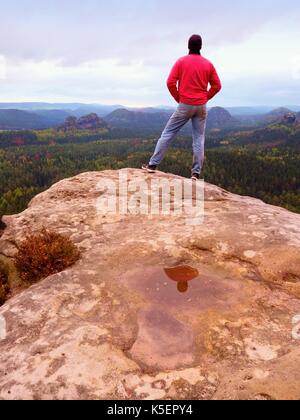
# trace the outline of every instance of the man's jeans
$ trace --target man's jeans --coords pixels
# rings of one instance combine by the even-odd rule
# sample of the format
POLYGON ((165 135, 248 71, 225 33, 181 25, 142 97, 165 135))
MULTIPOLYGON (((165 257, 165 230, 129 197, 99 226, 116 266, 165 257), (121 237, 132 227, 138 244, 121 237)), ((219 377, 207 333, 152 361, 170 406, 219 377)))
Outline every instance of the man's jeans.
POLYGON ((194 152, 192 173, 200 175, 204 161, 205 134, 207 115, 207 109, 205 105, 194 106, 180 103, 176 112, 172 115, 157 144, 154 154, 151 159, 149 164, 151 165, 158 166, 163 159, 172 141, 183 126, 191 119, 192 121, 193 145, 193 154, 194 152))

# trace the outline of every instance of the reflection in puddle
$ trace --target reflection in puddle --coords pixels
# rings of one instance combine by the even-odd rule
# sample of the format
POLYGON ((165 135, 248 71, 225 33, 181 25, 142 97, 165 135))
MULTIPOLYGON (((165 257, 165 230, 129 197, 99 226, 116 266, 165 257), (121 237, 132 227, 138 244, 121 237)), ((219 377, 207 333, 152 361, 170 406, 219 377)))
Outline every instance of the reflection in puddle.
POLYGON ((229 307, 234 303, 242 298, 244 291, 242 283, 214 272, 209 271, 203 267, 199 270, 186 266, 180 266, 172 268, 152 267, 145 267, 128 272, 122 279, 129 289, 142 293, 150 304, 156 304, 161 305, 166 309, 172 309, 176 308, 177 312, 187 308, 201 310, 205 310, 213 308, 229 307))
POLYGON ((177 282, 177 289, 179 293, 186 293, 188 290, 189 286, 189 282, 199 277, 199 271, 188 266, 177 266, 179 267, 169 268, 165 268, 164 271, 168 278, 176 282, 177 282))
POLYGON ((178 282, 177 287, 178 292, 182 293, 186 293, 188 290, 188 282, 178 282))
POLYGON ((244 301, 245 291, 243 283, 214 270, 209 270, 204 266, 199 267, 199 271, 191 267, 185 266, 180 266, 172 268, 164 268, 157 266, 140 266, 125 273, 120 279, 127 289, 128 296, 134 296, 134 301, 138 303, 137 317, 138 325, 138 333, 137 338, 130 351, 131 357, 142 365, 153 369, 176 370, 191 366, 196 363, 200 354, 207 351, 206 343, 210 343, 210 322, 219 316, 223 320, 228 309, 232 314, 235 308, 244 301))

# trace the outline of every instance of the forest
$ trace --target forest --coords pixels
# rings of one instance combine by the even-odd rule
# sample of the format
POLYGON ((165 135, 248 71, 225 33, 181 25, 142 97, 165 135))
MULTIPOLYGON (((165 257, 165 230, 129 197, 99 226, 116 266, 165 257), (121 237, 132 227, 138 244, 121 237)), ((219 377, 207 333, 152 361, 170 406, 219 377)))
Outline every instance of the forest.
MULTIPOLYGON (((147 136, 137 138, 127 137, 128 131, 115 133, 104 131, 84 131, 69 133, 56 133, 54 129, 45 131, 0 132, 0 216, 17 213, 25 209, 29 201, 36 195, 60 180, 87 171, 100 171, 108 169, 119 169, 128 167, 139 168, 141 164, 147 162, 155 145, 157 137, 147 136)), ((207 142, 206 161, 203 175, 206 181, 217 185, 238 194, 256 197, 268 203, 300 213, 300 150, 289 143, 275 145, 269 137, 269 148, 264 142, 250 145, 245 144, 245 139, 249 137, 248 133, 234 134, 217 132, 216 136, 212 133, 208 134, 207 142)), ((160 170, 189 177, 192 157, 190 136, 180 136, 175 140, 160 170)))

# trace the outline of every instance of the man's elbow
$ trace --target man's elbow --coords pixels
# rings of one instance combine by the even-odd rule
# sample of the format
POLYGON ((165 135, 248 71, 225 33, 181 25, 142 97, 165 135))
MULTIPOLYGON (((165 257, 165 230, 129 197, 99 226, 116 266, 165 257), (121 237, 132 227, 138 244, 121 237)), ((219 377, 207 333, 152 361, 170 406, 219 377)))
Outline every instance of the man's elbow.
POLYGON ((223 83, 219 82, 216 84, 215 91, 216 89, 216 93, 219 93, 222 89, 222 84, 223 83))
POLYGON ((174 89, 175 86, 176 88, 176 83, 170 79, 168 79, 166 84, 168 89, 170 90, 174 89))

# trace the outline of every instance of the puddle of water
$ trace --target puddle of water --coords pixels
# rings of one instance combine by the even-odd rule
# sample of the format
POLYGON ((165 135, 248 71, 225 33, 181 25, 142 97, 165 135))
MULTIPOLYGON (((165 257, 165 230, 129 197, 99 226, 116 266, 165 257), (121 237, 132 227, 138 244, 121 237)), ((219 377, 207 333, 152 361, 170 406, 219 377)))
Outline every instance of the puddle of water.
POLYGON ((223 312, 232 309, 236 305, 242 302, 245 296, 243 282, 236 281, 218 274, 186 266, 172 268, 150 267, 139 268, 126 273, 122 280, 129 293, 139 294, 142 305, 137 312, 138 328, 138 336, 130 352, 131 356, 142 365, 155 369, 178 369, 193 365, 196 359, 205 346, 203 344, 207 326, 202 329, 199 319, 200 314, 204 315, 211 310, 223 312))
POLYGON ((191 326, 180 322, 171 315, 164 311, 156 308, 148 311, 141 311, 138 316, 139 330, 137 339, 130 351, 131 356, 137 361, 151 368, 174 369, 180 367, 188 366, 194 362, 194 335, 191 326))
POLYGON ((129 273, 125 278, 127 287, 142 293, 149 303, 160 304, 167 308, 194 307, 198 309, 222 308, 228 307, 232 304, 238 302, 243 295, 243 287, 241 283, 218 275, 198 270, 188 266, 180 266, 172 268, 162 268, 158 267, 152 268, 146 268, 142 270, 129 273))

